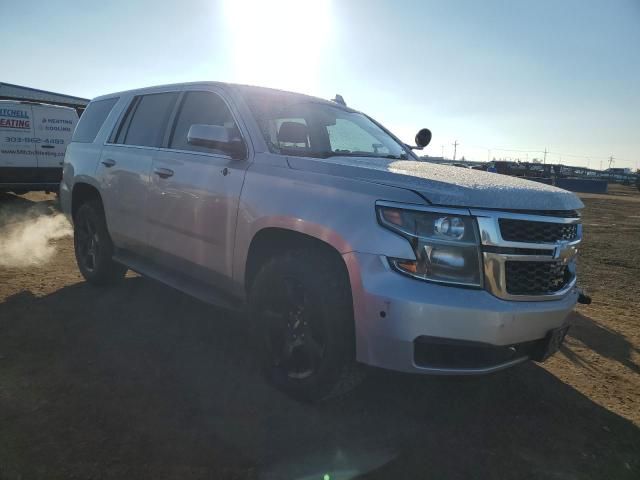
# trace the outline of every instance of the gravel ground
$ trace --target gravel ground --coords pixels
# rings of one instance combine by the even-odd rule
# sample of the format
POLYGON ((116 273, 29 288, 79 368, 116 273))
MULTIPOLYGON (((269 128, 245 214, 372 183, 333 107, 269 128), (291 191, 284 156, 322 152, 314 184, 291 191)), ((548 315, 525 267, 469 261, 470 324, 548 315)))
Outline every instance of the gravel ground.
MULTIPOLYGON (((131 275, 115 288, 98 290, 84 283, 77 271, 70 237, 52 240, 56 252, 38 252, 40 265, 25 265, 0 258, 0 479, 140 478, 167 479, 326 478, 408 478, 413 479, 526 478, 640 479, 640 316, 634 304, 640 293, 640 194, 622 186, 608 195, 584 195, 585 238, 580 263, 581 283, 593 297, 593 305, 579 307, 572 317, 573 327, 561 352, 543 365, 527 364, 483 378, 431 378, 376 371, 353 393, 324 405, 310 406, 293 401, 265 385, 250 354, 247 329, 242 317, 210 307, 150 280, 131 275)), ((32 193, 23 197, 0 196, 0 245, 29 216, 55 213, 53 196, 32 193)), ((25 242, 26 255, 43 246, 25 242)))

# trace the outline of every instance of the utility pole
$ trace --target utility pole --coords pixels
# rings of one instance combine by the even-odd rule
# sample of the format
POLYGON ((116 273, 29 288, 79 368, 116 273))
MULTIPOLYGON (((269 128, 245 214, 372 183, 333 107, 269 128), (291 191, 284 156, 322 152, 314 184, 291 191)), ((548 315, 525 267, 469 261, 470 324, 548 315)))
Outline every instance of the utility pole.
POLYGON ((441 155, 444 160, 444 149, 445 145, 441 145, 441 153, 442 151, 441 155))
POLYGON ((456 159, 457 146, 460 144, 455 139, 453 146, 454 146, 453 161, 457 160, 456 159))
POLYGON ((546 159, 548 151, 546 147, 545 147, 543 160, 543 164, 546 164, 546 159))
POLYGON ((607 168, 611 169, 615 159, 613 156, 610 156, 609 159, 609 167, 607 168))

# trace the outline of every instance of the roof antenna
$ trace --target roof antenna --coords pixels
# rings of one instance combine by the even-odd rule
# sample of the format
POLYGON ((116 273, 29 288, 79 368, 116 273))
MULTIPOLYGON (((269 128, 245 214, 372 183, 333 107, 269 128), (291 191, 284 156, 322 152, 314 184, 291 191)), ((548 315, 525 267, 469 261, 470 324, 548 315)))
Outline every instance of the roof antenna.
POLYGON ((336 94, 334 99, 331 100, 336 103, 346 107, 346 103, 343 98, 342 95, 338 94, 336 94))

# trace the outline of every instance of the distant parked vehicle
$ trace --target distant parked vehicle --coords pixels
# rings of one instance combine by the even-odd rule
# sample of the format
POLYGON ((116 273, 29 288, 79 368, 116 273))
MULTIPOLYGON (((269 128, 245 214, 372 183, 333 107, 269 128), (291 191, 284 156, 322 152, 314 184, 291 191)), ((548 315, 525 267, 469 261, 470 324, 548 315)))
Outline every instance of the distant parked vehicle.
POLYGON ((73 108, 28 102, 0 101, 0 191, 10 191, 20 194, 30 191, 57 191, 62 177, 62 167, 66 148, 70 141, 78 120, 78 115, 73 108))

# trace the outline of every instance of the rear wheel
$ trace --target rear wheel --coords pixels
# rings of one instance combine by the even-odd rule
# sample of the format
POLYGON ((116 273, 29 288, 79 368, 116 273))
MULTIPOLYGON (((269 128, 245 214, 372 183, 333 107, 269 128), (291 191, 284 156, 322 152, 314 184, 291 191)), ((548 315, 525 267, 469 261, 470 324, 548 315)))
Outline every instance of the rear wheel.
POLYGON ((250 293, 250 313, 256 329, 264 372, 268 380, 278 388, 299 399, 310 401, 316 401, 342 394, 356 386, 362 377, 362 370, 355 362, 354 348, 355 344, 350 289, 344 270, 330 254, 320 254, 314 249, 302 249, 278 256, 270 260, 261 268, 252 285, 250 293))
POLYGON ((123 278, 126 273, 127 268, 113 260, 113 244, 108 232, 101 203, 95 200, 84 203, 80 206, 75 216, 74 223, 74 244, 76 260, 80 271, 84 278, 91 283, 98 285, 103 285, 113 283, 119 279, 123 278))

